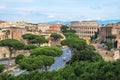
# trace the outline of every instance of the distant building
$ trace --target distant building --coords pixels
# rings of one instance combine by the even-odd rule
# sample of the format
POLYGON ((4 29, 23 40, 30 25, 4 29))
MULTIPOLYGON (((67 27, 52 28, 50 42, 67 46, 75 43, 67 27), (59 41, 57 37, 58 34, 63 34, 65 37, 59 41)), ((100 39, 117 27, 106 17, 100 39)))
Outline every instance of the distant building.
POLYGON ((106 38, 107 36, 112 34, 112 26, 106 26, 104 27, 100 27, 100 40, 102 41, 106 41, 106 38))
POLYGON ((27 30, 27 32, 37 32, 38 30, 38 24, 26 23, 25 27, 27 30))
POLYGON ((120 23, 116 23, 114 24, 108 24, 102 27, 100 27, 100 40, 103 41, 107 41, 106 37, 109 35, 115 35, 116 37, 116 39, 114 39, 118 41, 117 48, 120 48, 120 23))
POLYGON ((40 32, 44 32, 49 29, 50 25, 50 24, 39 23, 38 26, 38 31, 40 32))
POLYGON ((25 26, 12 26, 9 28, 10 32, 10 37, 8 38, 15 39, 21 41, 23 41, 22 35, 26 34, 26 31, 25 26))
POLYGON ((120 50, 115 50, 114 53, 114 57, 113 55, 114 60, 116 60, 120 59, 120 50))
POLYGON ((8 25, 6 21, 0 21, 0 29, 4 28, 9 27, 9 23, 8 25))
MULTIPOLYGON (((5 59, 9 58, 10 54, 8 47, 0 47, 0 61, 1 59, 5 59)), ((18 50, 20 51, 14 51, 14 54, 11 55, 11 58, 13 58, 17 56, 18 54, 22 54, 26 55, 28 54, 23 52, 25 51, 22 50, 18 50)), ((5 64, 4 62, 3 64, 5 64)))
POLYGON ((63 25, 59 24, 51 24, 49 28, 50 29, 48 29, 44 32, 50 34, 55 33, 60 33, 61 27, 63 25))
POLYGON ((83 22, 77 21, 72 21, 71 24, 71 29, 75 30, 77 35, 81 38, 89 38, 95 34, 95 31, 96 33, 99 27, 98 23, 95 21, 81 21, 83 22))
POLYGON ((9 29, 1 29, 0 32, 0 40, 7 39, 9 39, 10 33, 9 29))
POLYGON ((5 21, 0 20, 0 24, 3 23, 5 23, 5 21))
MULTIPOLYGON (((6 47, 0 47, 0 59, 4 59, 9 58, 9 53, 10 55, 9 49, 6 47)), ((12 54, 12 56, 13 56, 13 55, 12 54)))

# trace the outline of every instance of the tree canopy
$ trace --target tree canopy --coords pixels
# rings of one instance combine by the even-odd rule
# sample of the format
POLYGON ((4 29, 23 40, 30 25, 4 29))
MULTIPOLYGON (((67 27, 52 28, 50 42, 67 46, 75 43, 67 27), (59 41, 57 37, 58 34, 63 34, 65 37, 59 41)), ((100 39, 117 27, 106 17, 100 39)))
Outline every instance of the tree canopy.
POLYGON ((57 70, 49 71, 45 71, 41 72, 35 71, 31 72, 28 74, 22 74, 18 76, 15 77, 9 74, 0 74, 0 79, 3 80, 119 80, 120 78, 120 74, 119 76, 120 72, 119 68, 120 66, 120 61, 114 62, 107 62, 101 61, 95 62, 82 61, 78 62, 73 62, 75 63, 71 65, 67 65, 65 68, 57 70))
POLYGON ((54 56, 60 56, 62 54, 62 50, 58 47, 54 47, 44 46, 43 47, 39 47, 34 49, 30 51, 31 55, 37 55, 35 56, 41 55, 52 56, 56 57, 54 56))
POLYGON ((28 41, 36 38, 37 36, 38 35, 30 34, 25 34, 21 36, 24 38, 22 39, 27 39, 28 41))
POLYGON ((74 34, 70 32, 66 32, 63 34, 67 37, 66 38, 72 37, 74 38, 78 38, 80 37, 76 34, 74 34))
POLYGON ((17 55, 17 56, 15 60, 15 63, 18 64, 21 59, 25 58, 26 57, 22 54, 21 54, 17 55))
POLYGON ((68 33, 66 32, 70 33, 68 32, 73 33, 77 33, 75 32, 77 31, 73 30, 67 26, 66 25, 62 25, 61 30, 63 33, 68 33))
POLYGON ((56 41, 57 40, 61 38, 63 38, 60 34, 54 33, 53 34, 52 33, 50 37, 54 38, 52 39, 56 41))
POLYGON ((24 50, 29 50, 37 48, 37 46, 32 44, 29 44, 24 46, 24 50))
POLYGON ((32 34, 26 34, 22 35, 23 39, 25 39, 29 42, 27 43, 38 44, 38 46, 39 46, 44 43, 45 43, 49 42, 42 36, 40 36, 32 34))
POLYGON ((45 37, 40 36, 38 37, 37 37, 34 39, 30 40, 30 43, 34 44, 38 44, 38 46, 39 46, 44 43, 47 43, 49 41, 44 38, 45 37))
POLYGON ((45 66, 49 66, 54 63, 54 58, 50 56, 41 55, 39 56, 35 57, 37 56, 32 56, 21 59, 18 64, 20 65, 21 69, 28 69, 26 70, 30 71, 38 69, 40 69, 44 66, 47 67, 45 66))
POLYGON ((4 71, 5 67, 5 65, 0 65, 0 73, 4 71))
POLYGON ((25 69, 29 71, 30 71, 42 68, 43 64, 43 61, 37 57, 28 57, 21 59, 18 64, 19 64, 21 69, 25 69))
POLYGON ((112 50, 110 49, 114 48, 114 44, 110 41, 108 41, 106 42, 107 50, 112 50))
POLYGON ((115 39, 117 37, 114 35, 109 35, 107 36, 106 37, 106 38, 111 39, 115 39))
POLYGON ((77 50, 81 50, 85 48, 86 48, 87 44, 85 40, 81 38, 67 38, 60 43, 63 45, 67 45, 71 48, 76 48, 77 50))
POLYGON ((17 40, 13 39, 5 39, 0 41, 0 46, 4 47, 8 47, 9 49, 20 50, 24 48, 24 43, 21 42, 17 40))
POLYGON ((92 50, 85 48, 84 50, 80 50, 80 51, 74 53, 72 57, 72 62, 79 61, 87 61, 92 62, 99 61, 103 61, 102 57, 99 55, 100 54, 92 50))

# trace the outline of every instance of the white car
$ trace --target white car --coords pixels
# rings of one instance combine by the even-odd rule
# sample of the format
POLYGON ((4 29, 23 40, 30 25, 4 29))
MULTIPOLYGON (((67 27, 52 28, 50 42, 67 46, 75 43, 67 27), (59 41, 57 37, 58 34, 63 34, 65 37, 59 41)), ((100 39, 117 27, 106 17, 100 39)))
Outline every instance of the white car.
POLYGON ((65 61, 68 59, 65 57, 62 58, 64 62, 65 61))

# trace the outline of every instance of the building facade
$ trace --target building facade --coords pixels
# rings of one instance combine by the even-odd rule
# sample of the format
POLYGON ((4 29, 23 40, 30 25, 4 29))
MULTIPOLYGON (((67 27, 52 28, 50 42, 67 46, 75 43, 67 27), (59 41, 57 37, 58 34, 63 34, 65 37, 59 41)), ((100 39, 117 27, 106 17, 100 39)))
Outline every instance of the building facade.
POLYGON ((107 41, 106 37, 110 35, 115 35, 116 37, 115 41, 116 39, 117 43, 118 41, 117 48, 120 48, 120 23, 116 23, 114 24, 108 24, 102 27, 100 27, 100 41, 107 41))
POLYGON ((62 25, 60 24, 52 24, 48 27, 50 28, 46 30, 45 33, 51 34, 54 33, 60 33, 60 30, 62 25))
POLYGON ((15 39, 21 41, 23 41, 22 35, 26 34, 26 31, 25 26, 21 26, 15 27, 17 26, 13 27, 13 26, 9 28, 10 32, 10 37, 11 39, 15 39))
POLYGON ((38 26, 38 31, 40 32, 44 32, 49 29, 50 25, 50 24, 39 23, 38 26))
POLYGON ((4 28, 6 26, 6 22, 5 21, 1 21, 0 19, 0 29, 4 28))
POLYGON ((107 36, 112 34, 112 27, 100 27, 100 41, 106 41, 107 39, 106 38, 107 36))
POLYGON ((75 30, 77 35, 81 38, 88 38, 92 37, 95 33, 95 31, 96 33, 99 27, 98 23, 95 21, 81 21, 83 22, 77 21, 72 21, 71 24, 71 29, 75 30))

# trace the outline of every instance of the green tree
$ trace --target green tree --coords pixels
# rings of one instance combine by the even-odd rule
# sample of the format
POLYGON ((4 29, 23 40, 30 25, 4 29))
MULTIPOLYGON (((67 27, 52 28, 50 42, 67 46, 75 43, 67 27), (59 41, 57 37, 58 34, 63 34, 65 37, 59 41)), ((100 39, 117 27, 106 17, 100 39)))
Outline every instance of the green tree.
POLYGON ((3 74, 0 74, 0 80, 15 80, 14 76, 10 74, 5 73, 1 73, 3 74))
POLYGON ((34 39, 30 40, 30 43, 34 44, 38 44, 38 46, 42 45, 43 43, 47 43, 49 41, 47 40, 43 37, 41 36, 39 36, 34 39))
POLYGON ((51 41, 55 43, 54 45, 57 45, 58 41, 60 41, 61 38, 63 38, 60 34, 54 33, 52 34, 51 34, 50 38, 51 36, 51 41))
POLYGON ((114 35, 109 35, 105 37, 108 39, 110 39, 110 41, 111 41, 117 37, 114 35))
POLYGON ((108 41, 106 42, 107 50, 112 50, 110 49, 114 48, 114 44, 110 41, 108 41))
POLYGON ((30 50, 33 49, 37 48, 37 46, 33 44, 28 44, 24 46, 24 53, 29 53, 27 54, 29 55, 30 54, 30 50), (26 51, 27 51, 28 52, 26 52, 26 51))
POLYGON ((30 71, 42 68, 44 65, 46 70, 47 70, 47 66, 49 66, 54 63, 54 58, 50 56, 41 55, 39 56, 35 57, 37 56, 32 56, 21 59, 18 64, 20 65, 21 69, 28 69, 26 70, 30 71))
POLYGON ((87 44, 85 40, 81 38, 66 38, 65 40, 61 41, 61 44, 64 45, 68 45, 72 50, 74 53, 74 49, 78 50, 82 50, 86 48, 87 46, 87 44))
POLYGON ((29 50, 37 48, 37 46, 32 44, 29 44, 24 46, 24 50, 29 50))
POLYGON ((49 41, 47 40, 42 36, 40 36, 32 34, 24 34, 26 35, 22 35, 23 39, 26 39, 28 42, 29 45, 30 43, 33 44, 37 44, 39 46, 44 43, 47 43, 49 41))
POLYGON ((52 56, 48 56, 42 55, 43 56, 39 56, 39 60, 40 59, 43 61, 45 69, 45 70, 49 69, 47 67, 48 65, 48 67, 54 63, 54 58, 52 56))
MULTIPOLYGON (((31 80, 31 74, 29 77, 28 74, 21 74, 17 76, 16 75, 15 80, 31 80)), ((33 78, 33 75, 32 76, 33 78)))
POLYGON ((0 42, 0 46, 4 47, 8 47, 10 53, 9 58, 8 67, 9 69, 10 61, 10 60, 12 56, 12 53, 13 55, 15 50, 20 50, 24 48, 24 43, 21 42, 17 40, 13 39, 4 39, 6 40, 1 40, 0 42))
POLYGON ((114 43, 114 47, 117 48, 118 43, 117 39, 114 43))
POLYGON ((21 59, 18 64, 19 64, 21 69, 25 69, 29 71, 30 71, 42 68, 43 64, 44 64, 42 60, 37 57, 27 57, 22 59, 21 59))
POLYGON ((99 28, 96 33, 95 31, 95 33, 94 38, 97 39, 99 34, 99 28))
MULTIPOLYGON (((106 38, 108 39, 107 42, 110 43, 111 41, 114 48, 116 47, 116 46, 115 42, 116 44, 115 38, 116 40, 116 35, 111 35, 113 34, 106 36, 106 38)), ((107 43, 106 45, 108 45, 107 43)), ((109 49, 108 48, 108 50, 109 50, 109 49)))
POLYGON ((17 65, 21 59, 25 58, 26 57, 22 54, 20 54, 16 57, 15 62, 17 65))
POLYGON ((89 45, 88 44, 87 49, 94 51, 96 50, 94 46, 93 45, 89 45))
POLYGON ((74 38, 78 38, 80 37, 76 34, 70 32, 66 32, 63 34, 67 37, 66 38, 72 37, 74 38))
POLYGON ((93 51, 88 49, 83 49, 85 50, 81 50, 75 53, 74 54, 72 57, 72 62, 79 61, 87 61, 91 62, 98 61, 102 61, 103 60, 101 56, 97 53, 93 51))
POLYGON ((4 71, 5 67, 5 65, 0 65, 0 73, 4 71))
POLYGON ((77 33, 75 32, 77 31, 73 30, 67 26, 66 25, 62 25, 61 30, 63 33, 68 33, 66 32, 71 33, 77 33))
POLYGON ((62 54, 62 50, 58 47, 55 47, 51 46, 53 47, 46 46, 42 46, 44 47, 39 47, 32 50, 31 49, 31 53, 30 51, 31 55, 37 55, 35 56, 41 55, 52 56, 56 57, 54 56, 60 56, 62 54))
POLYGON ((76 31, 71 29, 69 30, 67 30, 67 32, 76 33, 76 31))
POLYGON ((69 28, 65 25, 62 25, 61 30, 63 33, 67 31, 68 29, 69 28))
POLYGON ((21 36, 24 38, 22 39, 26 39, 28 44, 30 44, 30 40, 32 40, 36 38, 37 37, 39 36, 32 34, 25 34, 21 36))
POLYGON ((3 73, 4 74, 0 74, 0 80, 119 80, 120 78, 120 69, 119 71, 120 65, 120 60, 113 62, 97 61, 94 62, 84 61, 77 62, 77 61, 72 64, 73 65, 68 65, 61 69, 57 70, 50 71, 46 71, 38 72, 37 70, 29 72, 29 74, 22 74, 18 76, 15 77, 9 74, 3 73))
POLYGON ((94 36, 91 36, 90 39, 91 42, 94 42, 94 38, 95 40, 94 36))

